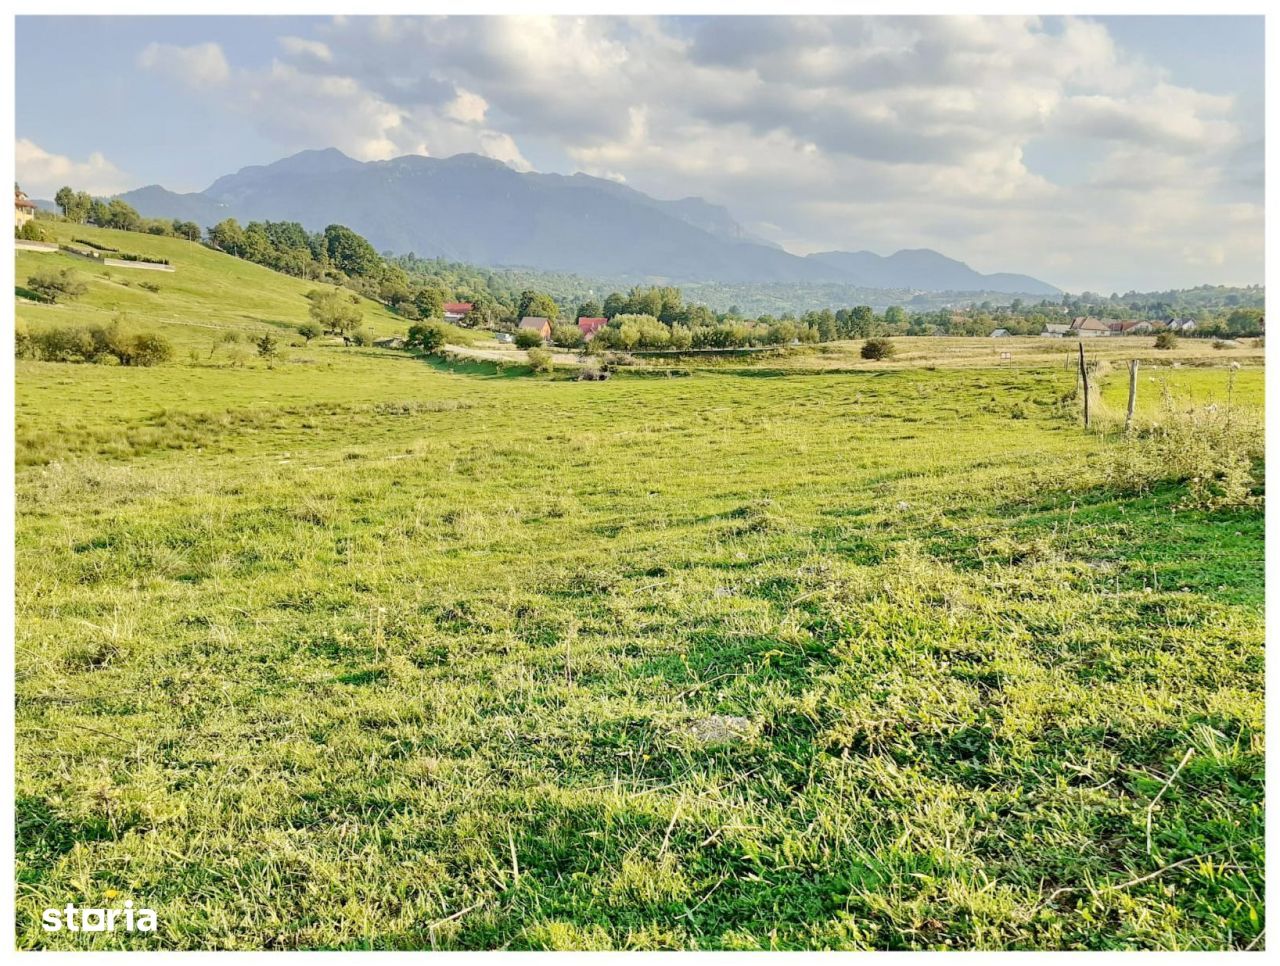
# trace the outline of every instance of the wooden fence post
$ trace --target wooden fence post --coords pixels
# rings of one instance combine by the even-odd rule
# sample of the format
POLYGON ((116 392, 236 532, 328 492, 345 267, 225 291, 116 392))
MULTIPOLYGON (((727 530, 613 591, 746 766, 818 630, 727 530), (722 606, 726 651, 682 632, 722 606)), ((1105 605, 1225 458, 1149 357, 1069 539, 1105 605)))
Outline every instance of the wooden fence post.
POLYGON ((1083 387, 1083 408, 1084 424, 1087 429, 1090 425, 1089 390, 1089 381, 1083 345, 1083 339, 1078 343, 1079 353, 1079 369, 1083 387))
POLYGON ((1129 388, 1125 424, 1125 432, 1130 433, 1132 429, 1137 393, 1137 376, 1140 360, 1134 359, 1129 362, 1129 388))

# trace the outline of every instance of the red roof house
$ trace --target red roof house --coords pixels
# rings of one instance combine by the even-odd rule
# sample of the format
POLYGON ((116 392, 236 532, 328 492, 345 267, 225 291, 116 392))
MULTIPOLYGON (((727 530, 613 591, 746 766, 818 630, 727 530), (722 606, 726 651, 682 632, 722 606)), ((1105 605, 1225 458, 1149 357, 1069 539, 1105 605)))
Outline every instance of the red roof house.
POLYGON ((589 341, 593 338, 597 331, 607 325, 608 320, 604 317, 579 317, 577 323, 581 333, 585 341, 589 341))
POLYGON ((442 307, 444 318, 448 321, 459 321, 472 311, 473 307, 473 303, 458 302, 445 302, 442 307))

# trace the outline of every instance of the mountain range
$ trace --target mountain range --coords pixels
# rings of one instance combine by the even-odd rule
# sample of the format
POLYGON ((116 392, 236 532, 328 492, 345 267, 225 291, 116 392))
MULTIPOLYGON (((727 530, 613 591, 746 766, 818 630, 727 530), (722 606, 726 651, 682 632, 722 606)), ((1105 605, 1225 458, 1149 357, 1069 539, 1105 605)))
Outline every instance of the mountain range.
POLYGON ((1006 273, 985 275, 929 249, 903 250, 886 257, 866 251, 834 251, 797 256, 743 228, 726 209, 697 197, 660 201, 628 186, 591 176, 519 172, 498 161, 472 154, 441 158, 412 155, 385 161, 360 162, 333 148, 305 151, 270 164, 251 166, 220 178, 200 193, 175 193, 155 184, 118 195, 146 217, 181 218, 208 227, 225 218, 298 221, 311 231, 339 222, 364 235, 378 250, 440 258, 493 267, 510 266, 652 281, 787 282, 832 282, 880 289, 1057 295, 1058 288, 1029 276, 1006 273))

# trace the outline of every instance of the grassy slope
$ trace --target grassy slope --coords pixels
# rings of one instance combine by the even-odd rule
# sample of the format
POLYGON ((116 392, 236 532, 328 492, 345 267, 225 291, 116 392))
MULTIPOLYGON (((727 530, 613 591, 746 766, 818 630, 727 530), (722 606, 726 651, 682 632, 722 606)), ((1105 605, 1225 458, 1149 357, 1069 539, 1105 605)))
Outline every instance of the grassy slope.
MULTIPOLYGON (((61 223, 42 223, 55 232, 58 241, 67 244, 80 237, 124 251, 167 258, 176 270, 171 273, 103 266, 66 254, 18 252, 15 273, 16 283, 22 286, 30 275, 47 267, 71 268, 83 274, 90 283, 90 293, 76 301, 52 306, 18 302, 17 316, 31 325, 108 323, 120 312, 135 322, 163 332, 181 346, 205 349, 228 329, 255 337, 269 330, 291 339, 297 326, 309 317, 305 293, 322 285, 293 278, 183 240, 61 223), (150 293, 138 285, 143 282, 158 284, 161 292, 150 293)), ((408 323, 373 301, 361 300, 367 328, 379 335, 404 333, 408 323)))
MULTIPOLYGON (((1229 947, 1253 941, 1262 917, 1262 513, 1184 510, 1175 491, 1119 500, 1098 486, 1097 467, 1115 440, 1082 434, 1057 408, 1073 377, 1064 368, 899 370, 802 376, 744 372, 582 384, 450 370, 394 354, 317 347, 274 369, 185 364, 149 370, 19 363, 17 649, 19 946, 312 947, 1229 947), (70 901, 110 905, 108 889, 160 910, 159 936, 44 934, 38 910, 70 901), (698 744, 690 730, 709 713, 746 716, 751 736, 719 747, 698 744), (1188 747, 1196 753, 1161 798, 1146 848, 1147 809, 1188 747)), ((217 323, 249 327, 280 313, 241 305, 217 323)))

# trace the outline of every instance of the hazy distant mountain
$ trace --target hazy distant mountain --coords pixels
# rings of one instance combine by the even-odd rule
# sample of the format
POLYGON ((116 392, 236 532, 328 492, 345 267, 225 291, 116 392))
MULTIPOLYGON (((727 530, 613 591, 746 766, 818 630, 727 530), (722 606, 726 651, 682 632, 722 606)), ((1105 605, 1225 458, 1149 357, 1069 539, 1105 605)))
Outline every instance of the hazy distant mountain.
POLYGON ((852 252, 830 251, 811 254, 806 258, 829 266, 844 274, 846 281, 869 287, 917 289, 927 291, 983 291, 1050 295, 1060 293, 1055 287, 1026 275, 1006 273, 981 274, 962 262, 949 258, 929 249, 901 250, 887 257, 866 251, 852 252))
POLYGON ((885 259, 867 252, 795 256, 742 228, 724 208, 695 197, 663 202, 619 183, 583 175, 520 173, 497 161, 472 154, 443 158, 407 156, 387 161, 361 163, 334 149, 303 152, 268 165, 252 166, 220 178, 202 193, 178 194, 152 185, 120 196, 148 217, 178 217, 208 226, 226 217, 297 221, 316 231, 336 221, 365 235, 377 249, 493 266, 521 266, 593 276, 662 279, 674 281, 841 282, 880 288, 1057 294, 1058 289, 1025 276, 981 274, 931 251, 900 252, 885 259))

